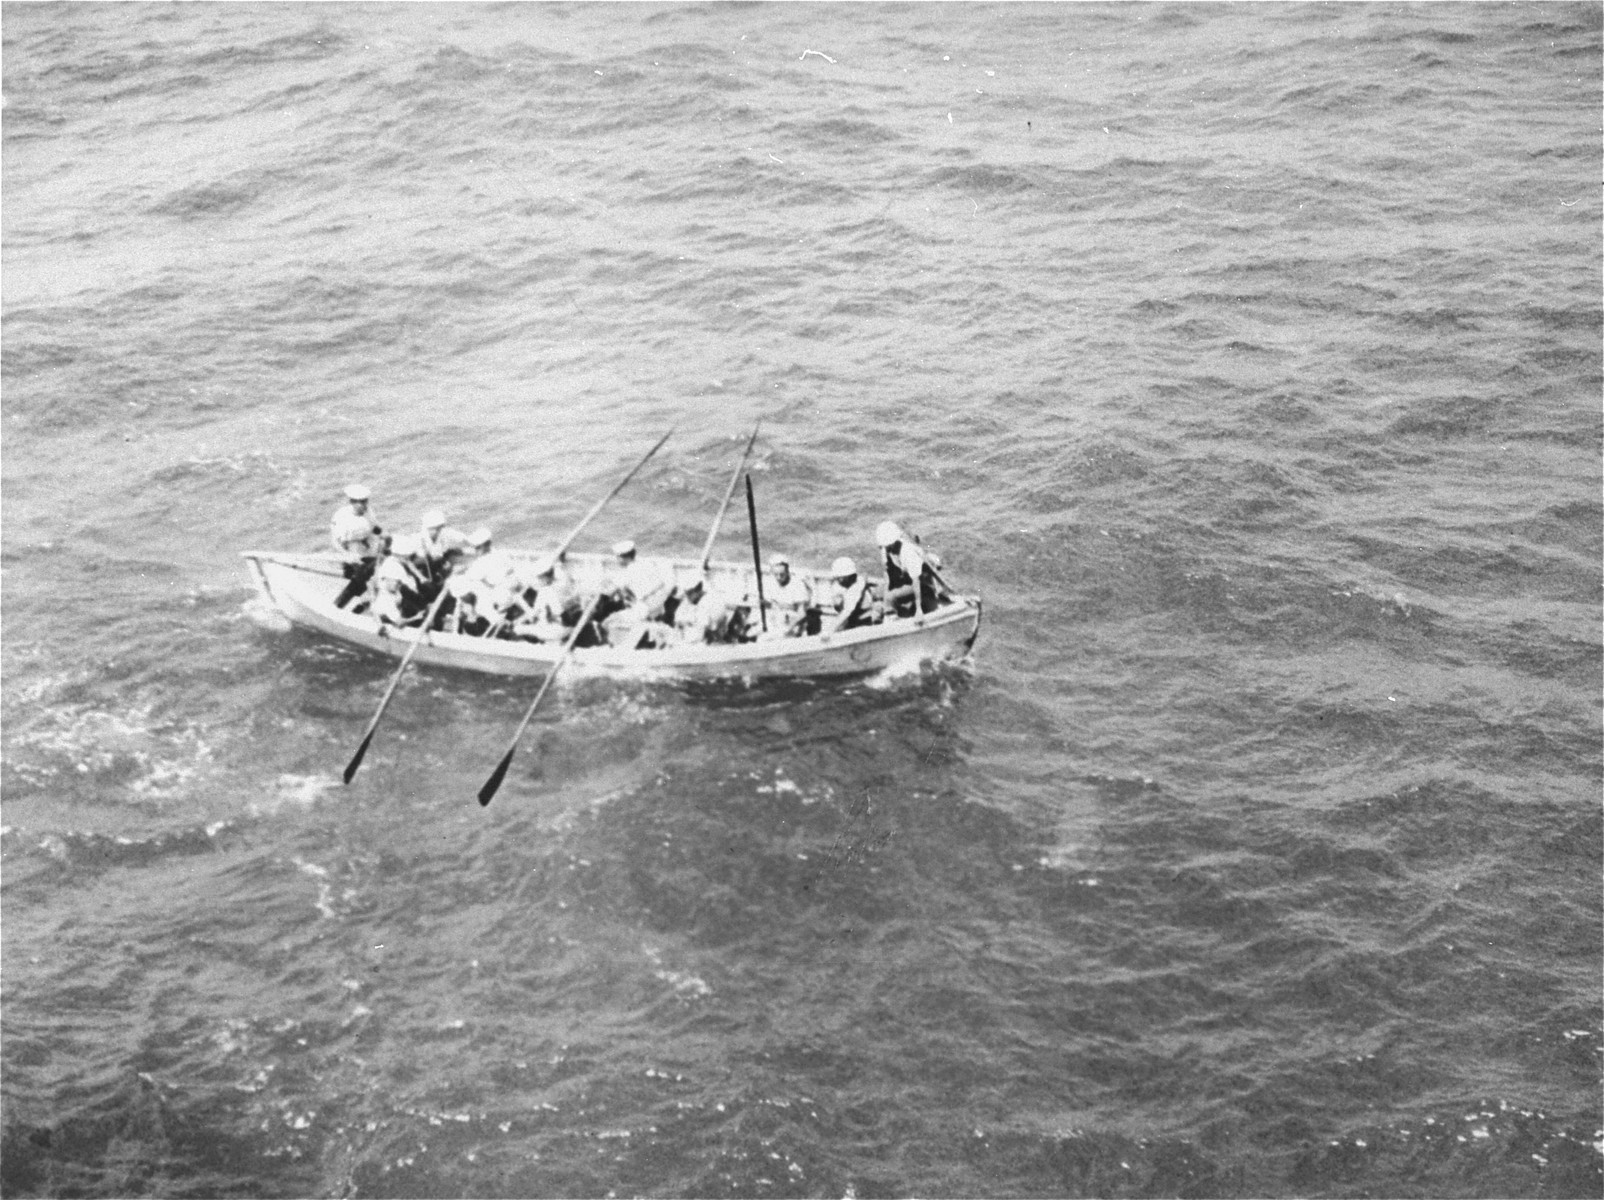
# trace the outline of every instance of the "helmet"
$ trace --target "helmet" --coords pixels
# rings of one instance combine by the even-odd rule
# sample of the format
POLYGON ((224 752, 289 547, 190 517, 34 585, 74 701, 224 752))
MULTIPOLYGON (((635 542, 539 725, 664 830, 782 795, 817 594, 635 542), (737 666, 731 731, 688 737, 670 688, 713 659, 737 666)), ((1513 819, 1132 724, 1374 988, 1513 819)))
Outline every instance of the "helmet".
POLYGON ((622 557, 634 554, 636 551, 635 543, 631 540, 626 539, 618 542, 612 547, 612 551, 615 556, 622 557))
POLYGON ((895 522, 887 520, 882 522, 877 526, 875 534, 877 544, 883 547, 889 546, 899 542, 903 539, 903 532, 895 522))
POLYGON ((473 532, 469 539, 470 546, 477 547, 490 544, 492 540, 492 531, 487 527, 481 526, 473 532))
POLYGON ((857 575, 857 569, 853 560, 845 555, 834 560, 830 569, 830 576, 837 579, 857 575))
POLYGON ((347 486, 344 493, 350 501, 367 501, 372 497, 369 488, 361 484, 354 483, 347 486))
POLYGON ((428 510, 423 514, 420 524, 422 529, 435 529, 445 525, 446 519, 444 512, 438 509, 428 510))

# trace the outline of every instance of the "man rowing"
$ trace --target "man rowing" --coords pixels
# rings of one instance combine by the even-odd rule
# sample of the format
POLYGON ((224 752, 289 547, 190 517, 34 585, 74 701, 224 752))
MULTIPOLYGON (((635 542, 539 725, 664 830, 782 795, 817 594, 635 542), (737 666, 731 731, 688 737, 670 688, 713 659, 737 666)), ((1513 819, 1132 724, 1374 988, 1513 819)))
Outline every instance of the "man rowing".
POLYGON ((520 615, 522 584, 516 567, 509 555, 494 548, 491 529, 479 527, 468 540, 476 555, 463 574, 463 587, 457 598, 460 605, 464 596, 470 597, 477 616, 490 621, 488 633, 497 635, 507 630, 511 622, 520 615))
POLYGON ((353 483, 344 490, 345 500, 335 511, 330 521, 330 539, 334 549, 341 557, 342 572, 347 583, 334 602, 340 609, 365 593, 383 552, 382 532, 369 510, 371 494, 366 486, 353 483))
POLYGON ((423 514, 420 523, 419 547, 426 568, 429 585, 426 591, 427 600, 431 602, 445 582, 447 576, 458 561, 464 557, 470 548, 467 536, 460 531, 447 525, 445 513, 437 508, 423 514))
POLYGON ((663 640, 665 607, 673 592, 672 582, 654 562, 639 559, 633 540, 623 540, 613 546, 617 570, 611 589, 605 591, 602 608, 598 609, 598 623, 602 624, 609 644, 631 648, 657 644, 663 640))
POLYGON ((523 612, 513 628, 514 635, 527 640, 558 643, 563 641, 581 614, 581 599, 566 570, 555 558, 548 557, 539 562, 529 577, 530 584, 523 593, 523 612))
POLYGON ((696 644, 725 641, 730 609, 723 600, 708 591, 705 575, 697 575, 683 588, 673 614, 674 641, 678 644, 696 644))
POLYGON ((426 579, 420 547, 416 539, 406 535, 399 535, 390 542, 389 551, 378 565, 373 574, 373 589, 369 612, 379 622, 381 635, 390 627, 417 624, 426 606, 423 596, 426 579))

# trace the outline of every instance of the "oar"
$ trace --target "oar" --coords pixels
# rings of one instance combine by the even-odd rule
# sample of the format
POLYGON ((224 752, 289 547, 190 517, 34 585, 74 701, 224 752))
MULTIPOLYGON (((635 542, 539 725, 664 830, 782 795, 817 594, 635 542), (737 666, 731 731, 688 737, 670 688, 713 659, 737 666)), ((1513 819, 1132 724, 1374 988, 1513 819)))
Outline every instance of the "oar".
MULTIPOLYGON (((370 722, 360 745, 345 769, 344 782, 348 784, 358 769, 374 735, 376 729, 413 655, 424 640, 439 607, 448 593, 443 587, 420 630, 418 638, 408 650, 390 683, 373 718, 370 722)), ((674 431, 671 427, 615 487, 597 503, 577 526, 561 542, 552 558, 560 559, 575 538, 601 510, 633 477, 669 438, 674 431)))
POLYGON ((375 713, 369 723, 360 744, 344 770, 343 781, 347 786, 359 768, 372 740, 377 727, 393 696, 406 669, 418 649, 425 641, 439 609, 448 594, 448 589, 443 588, 431 606, 412 644, 407 650, 391 680, 375 713))
POLYGON ((563 646, 561 653, 553 664, 535 697, 525 714, 504 756, 478 793, 478 800, 481 806, 487 806, 499 788, 509 768, 518 745, 541 700, 561 667, 567 659, 600 600, 600 594, 592 599, 563 646))
POLYGON ((675 430, 671 428, 619 482, 603 497, 599 500, 580 522, 560 543, 552 555, 554 561, 561 560, 572 542, 611 499, 615 497, 667 440, 675 430))
POLYGON ((766 618, 762 579, 762 566, 752 485, 749 473, 747 474, 745 486, 757 587, 761 631, 766 632, 766 618))
POLYGON ((714 543, 726 511, 756 439, 761 422, 754 423, 754 428, 737 466, 731 478, 707 539, 700 560, 701 570, 705 573, 708 567, 714 543))

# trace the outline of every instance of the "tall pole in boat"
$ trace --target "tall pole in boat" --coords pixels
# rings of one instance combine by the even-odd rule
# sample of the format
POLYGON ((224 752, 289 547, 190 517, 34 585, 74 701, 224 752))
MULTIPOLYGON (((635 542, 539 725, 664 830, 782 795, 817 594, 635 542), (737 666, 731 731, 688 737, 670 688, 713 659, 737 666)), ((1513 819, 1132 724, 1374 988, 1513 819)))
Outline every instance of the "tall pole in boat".
POLYGON ((745 482, 745 486, 756 580, 760 621, 760 626, 763 632, 767 631, 762 575, 762 564, 752 483, 748 472, 745 482))

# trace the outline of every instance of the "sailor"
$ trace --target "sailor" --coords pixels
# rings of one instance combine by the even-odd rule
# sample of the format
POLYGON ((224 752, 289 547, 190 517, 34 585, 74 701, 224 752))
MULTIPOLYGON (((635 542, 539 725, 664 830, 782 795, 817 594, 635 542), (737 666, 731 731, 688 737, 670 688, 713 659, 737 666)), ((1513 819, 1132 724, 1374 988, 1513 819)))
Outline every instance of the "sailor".
POLYGON ((442 618, 441 628, 468 636, 480 636, 489 630, 491 623, 479 613, 473 588, 462 571, 447 578, 446 586, 449 596, 443 607, 443 613, 449 610, 442 618))
POLYGON ((385 566, 395 560, 387 558, 376 571, 374 579, 374 589, 369 612, 379 623, 379 636, 388 636, 389 628, 402 626, 410 623, 405 613, 405 594, 399 574, 385 570, 385 566))
POLYGON ((781 552, 770 556, 771 578, 765 589, 765 606, 769 638, 801 636, 806 630, 809 609, 813 606, 812 590, 807 581, 791 572, 789 556, 781 552))
POLYGON ((540 561, 528 577, 529 584, 524 593, 523 612, 514 626, 515 637, 544 642, 561 642, 567 637, 572 623, 578 619, 577 611, 570 619, 568 609, 577 606, 578 596, 566 572, 555 558, 549 557, 540 561))
POLYGON ((705 575, 697 575, 684 587, 674 611, 673 620, 674 641, 678 644, 696 644, 723 640, 723 634, 729 615, 727 607, 722 601, 708 593, 705 575))
POLYGON ((472 595, 478 614, 489 619, 492 634, 501 634, 521 612, 521 585, 515 565, 507 553, 494 549, 492 534, 488 528, 480 527, 468 539, 476 556, 464 571, 465 594, 472 595))
POLYGON ((898 616, 915 616, 932 610, 948 595, 936 576, 928 555, 916 539, 907 534, 894 522, 888 520, 880 523, 876 530, 876 540, 882 551, 886 580, 886 602, 898 616))
POLYGON ((374 572, 370 612, 380 623, 380 634, 385 635, 389 626, 416 625, 421 611, 420 594, 423 580, 416 556, 418 549, 415 539, 403 535, 395 538, 374 572))
POLYGON ((613 551, 619 568, 615 589, 625 606, 635 610, 642 620, 661 620, 664 607, 672 591, 672 583, 655 564, 638 558, 635 543, 629 539, 615 544, 613 551))
MULTIPOLYGON (((380 562, 374 574, 374 581, 377 589, 392 595, 401 616, 409 623, 424 607, 422 596, 426 582, 420 545, 417 539, 406 535, 402 535, 393 539, 386 555, 380 562)), ((376 594, 374 612, 378 613, 378 599, 376 594)))
POLYGON ((832 633, 874 623, 880 619, 879 609, 867 580, 859 577, 855 563, 850 557, 840 556, 831 564, 830 573, 833 583, 820 606, 822 610, 821 632, 832 633))
POLYGON ((639 560, 634 541, 624 539, 613 546, 617 570, 610 589, 597 612, 605 615, 604 626, 609 644, 631 648, 662 644, 672 632, 664 622, 665 608, 673 593, 672 581, 652 562, 639 560))
POLYGON ((381 540, 382 532, 369 510, 371 494, 366 485, 352 484, 345 489, 346 501, 337 508, 330 522, 330 541, 342 560, 342 573, 348 582, 335 601, 336 607, 343 607, 366 591, 382 552, 381 540))
POLYGON ((419 543, 426 567, 430 586, 427 590, 429 601, 437 594, 451 569, 469 550, 468 538, 462 532, 447 525, 443 510, 434 509, 424 513, 421 519, 419 543))

